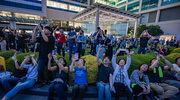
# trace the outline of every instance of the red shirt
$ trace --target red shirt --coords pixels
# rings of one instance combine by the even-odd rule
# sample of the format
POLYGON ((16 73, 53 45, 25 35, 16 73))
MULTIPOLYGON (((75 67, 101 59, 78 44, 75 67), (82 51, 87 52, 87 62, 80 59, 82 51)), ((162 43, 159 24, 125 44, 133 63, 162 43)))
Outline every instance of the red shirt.
POLYGON ((55 33, 55 35, 57 39, 57 43, 65 43, 65 35, 63 34, 60 35, 60 34, 55 33))

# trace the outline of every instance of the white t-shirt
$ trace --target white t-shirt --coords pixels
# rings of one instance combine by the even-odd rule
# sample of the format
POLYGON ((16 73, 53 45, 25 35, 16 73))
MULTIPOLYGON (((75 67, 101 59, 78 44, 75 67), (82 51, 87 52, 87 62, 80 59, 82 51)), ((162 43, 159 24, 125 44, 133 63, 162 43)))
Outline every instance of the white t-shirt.
POLYGON ((36 65, 35 68, 33 69, 34 66, 32 64, 27 64, 23 66, 23 68, 27 68, 28 69, 28 71, 26 75, 27 78, 34 79, 37 80, 38 79, 38 71, 37 70, 38 70, 38 67, 36 65), (31 73, 29 74, 29 73, 31 73), (32 69, 33 69, 33 70, 32 69), (31 70, 32 70, 32 71, 31 70))
POLYGON ((177 72, 178 74, 180 72, 180 68, 177 64, 173 64, 173 70, 177 72))

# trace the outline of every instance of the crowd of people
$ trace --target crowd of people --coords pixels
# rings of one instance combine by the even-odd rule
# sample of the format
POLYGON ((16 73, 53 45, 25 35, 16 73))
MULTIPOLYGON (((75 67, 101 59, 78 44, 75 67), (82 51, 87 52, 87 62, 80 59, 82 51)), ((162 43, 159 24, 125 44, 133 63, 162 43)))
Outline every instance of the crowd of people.
POLYGON ((118 100, 121 94, 126 94, 128 100, 137 100, 137 97, 141 96, 143 100, 154 100, 155 96, 161 99, 168 99, 172 97, 178 93, 180 88, 180 57, 176 58, 174 65, 166 59, 163 55, 167 55, 170 53, 167 47, 168 45, 172 46, 179 47, 179 41, 173 40, 169 42, 164 46, 165 42, 164 40, 160 40, 156 38, 152 40, 152 37, 147 30, 143 31, 139 38, 128 38, 122 37, 118 39, 112 35, 108 35, 106 30, 104 31, 99 27, 97 27, 97 31, 93 34, 89 36, 85 36, 83 30, 80 30, 78 35, 75 31, 75 29, 73 26, 70 31, 66 36, 60 27, 56 27, 54 31, 51 27, 47 26, 43 28, 39 25, 34 28, 32 36, 26 34, 25 30, 12 29, 8 26, 3 29, 0 35, 0 39, 1 51, 11 50, 15 52, 12 58, 15 64, 16 70, 11 74, 10 72, 6 71, 3 65, 0 65, 0 81, 4 90, 7 94, 1 100, 7 100, 13 97, 21 90, 32 88, 38 79, 40 84, 39 84, 38 88, 42 88, 45 84, 49 84, 48 95, 48 100, 52 100, 55 92, 57 93, 59 100, 67 100, 66 93, 64 93, 68 90, 69 82, 69 73, 75 73, 75 78, 72 90, 72 99, 75 100, 78 98, 82 100, 84 95, 88 88, 87 77, 88 68, 85 65, 85 60, 80 57, 85 55, 85 48, 91 47, 90 54, 96 56, 98 70, 96 84, 98 92, 98 96, 99 100, 111 100, 111 92, 115 92, 115 99, 118 100), (156 59, 152 59, 149 65, 145 63, 141 64, 138 69, 134 70, 129 77, 128 69, 130 68, 131 62, 131 49, 138 48, 138 54, 145 54, 147 50, 150 52, 153 50, 158 53, 156 59), (29 52, 29 46, 33 44, 31 52, 38 53, 38 58, 33 54, 26 56, 22 63, 17 60, 17 51, 24 52, 29 52), (68 62, 72 61, 71 65, 68 67, 67 61, 64 59, 67 46, 69 53, 69 58, 68 62), (127 59, 119 59, 117 64, 116 61, 116 57, 123 55, 127 55, 127 59), (48 72, 48 79, 46 80, 44 76, 44 70, 47 65, 48 72), (160 59, 164 60, 166 65, 162 66, 161 67, 159 63, 160 59), (56 72, 54 81, 52 78, 52 71, 56 72), (58 59, 56 53, 63 56, 58 59), (160 45, 158 50, 157 47, 158 43, 160 45), (77 61, 78 66, 74 66, 77 61), (116 50, 112 49, 117 46, 116 50), (112 62, 112 67, 109 66, 112 62), (56 62, 55 66, 53 63, 56 62), (99 60, 101 59, 103 63, 99 60), (74 56, 71 55, 74 53, 74 56), (57 32, 59 29, 59 33, 57 32))

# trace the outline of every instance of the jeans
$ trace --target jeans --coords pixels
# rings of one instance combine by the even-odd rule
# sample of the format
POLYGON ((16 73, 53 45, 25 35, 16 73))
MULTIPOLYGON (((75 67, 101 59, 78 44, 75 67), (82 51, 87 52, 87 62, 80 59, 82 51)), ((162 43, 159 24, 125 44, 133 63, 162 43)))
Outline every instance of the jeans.
POLYGON ((123 84, 119 82, 116 83, 115 81, 114 86, 116 91, 116 95, 115 100, 119 100, 120 94, 125 92, 128 100, 133 100, 132 94, 128 87, 129 86, 126 86, 123 84))
POLYGON ((4 98, 9 99, 11 99, 13 97, 21 90, 27 89, 33 87, 35 83, 35 80, 33 79, 27 79, 23 82, 18 82, 18 84, 10 91, 4 96, 4 98))
POLYGON ((26 52, 30 52, 29 51, 28 43, 25 43, 25 46, 26 52))
POLYGON ((54 91, 56 91, 57 94, 59 98, 59 100, 66 100, 66 96, 65 91, 67 91, 67 85, 64 83, 58 83, 52 82, 54 83, 50 84, 48 94, 48 100, 53 100, 54 91))
POLYGON ((92 44, 92 50, 91 54, 95 56, 96 52, 96 48, 97 44, 92 44))
MULTIPOLYGON (((104 47, 100 52, 100 59, 103 60, 103 59, 104 47)), ((96 52, 98 52, 98 50, 101 45, 97 45, 96 48, 96 52)))
POLYGON ((82 56, 80 55, 84 56, 85 49, 82 49, 82 44, 79 43, 77 46, 77 51, 79 54, 79 58, 82 56))
POLYGON ((164 83, 168 84, 177 88, 180 89, 180 81, 172 80, 165 80, 164 83))
POLYGON ((138 54, 141 54, 141 51, 143 55, 144 54, 146 53, 146 47, 139 47, 138 52, 138 54))
POLYGON ((84 84, 82 85, 74 84, 72 91, 72 100, 76 100, 76 99, 79 93, 79 100, 83 100, 83 96, 85 93, 85 91, 87 91, 88 86, 84 84))
POLYGON ((17 78, 16 77, 12 78, 7 78, 2 80, 2 84, 5 91, 6 92, 10 91, 12 88, 11 86, 15 86, 18 82, 20 79, 21 78, 17 78))
POLYGON ((1 50, 2 51, 6 51, 6 41, 4 40, 0 42, 1 50))
POLYGON ((98 91, 98 96, 99 100, 111 100, 111 96, 110 85, 109 83, 98 82, 96 83, 98 91), (105 95, 105 99, 104 97, 105 95))
MULTIPOLYGON (((71 60, 72 56, 73 47, 74 48, 76 48, 76 43, 70 43, 68 44, 69 52, 69 60, 71 60)), ((77 50, 73 51, 76 52, 76 51, 77 50)))
POLYGON ((62 49, 63 43, 57 43, 57 52, 60 56, 61 54, 61 50, 62 52, 62 56, 65 57, 65 52, 63 47, 62 49))
MULTIPOLYGON (((45 65, 46 67, 48 63, 48 59, 39 59, 38 62, 38 73, 39 79, 41 82, 42 83, 45 81, 44 76, 44 71, 45 65)), ((52 79, 52 72, 48 70, 48 80, 46 81, 51 81, 52 79)))
POLYGON ((164 99, 165 98, 169 98, 173 96, 179 92, 178 88, 175 87, 164 83, 154 84, 156 83, 150 83, 150 87, 154 92, 155 90, 155 94, 156 92, 160 98, 164 99))

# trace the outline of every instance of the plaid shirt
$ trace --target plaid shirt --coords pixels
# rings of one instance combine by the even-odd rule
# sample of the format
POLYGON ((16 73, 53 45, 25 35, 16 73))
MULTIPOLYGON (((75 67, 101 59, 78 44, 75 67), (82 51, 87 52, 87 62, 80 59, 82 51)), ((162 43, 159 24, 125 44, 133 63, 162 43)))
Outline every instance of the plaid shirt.
POLYGON ((123 68, 120 68, 115 78, 115 82, 120 82, 121 83, 126 84, 124 81, 123 68))

